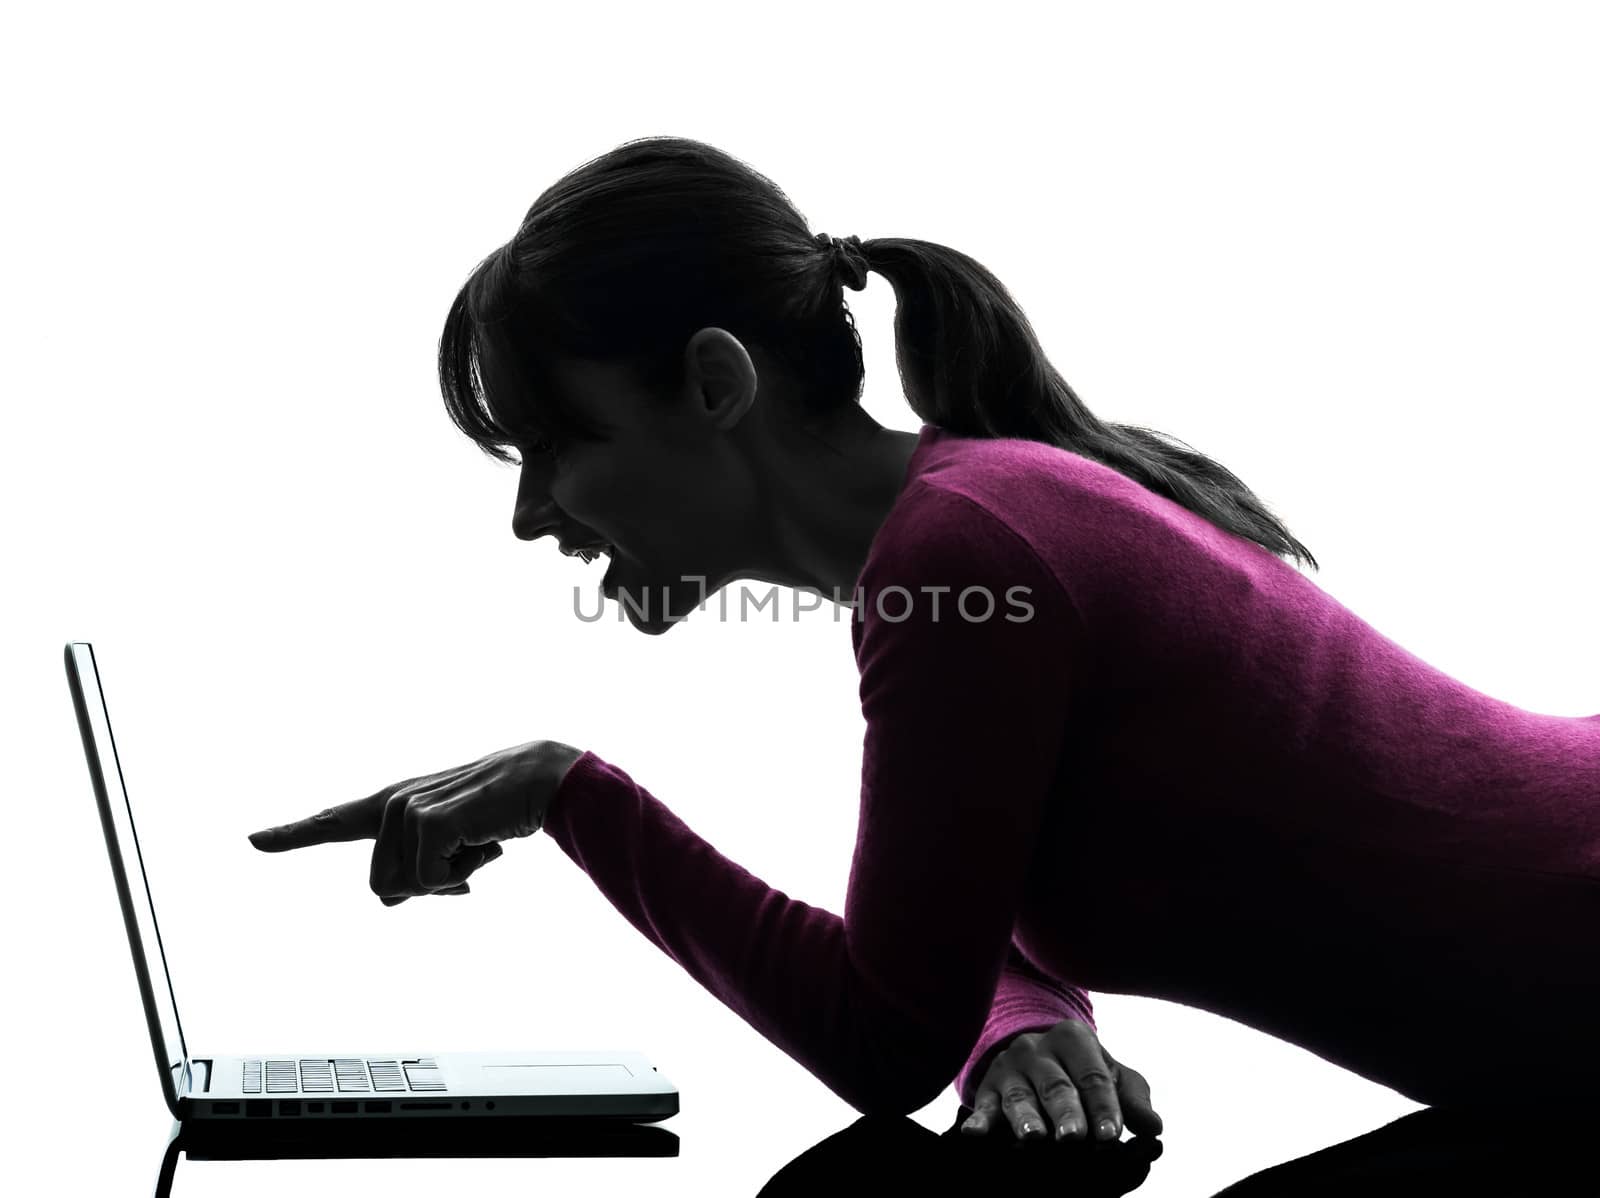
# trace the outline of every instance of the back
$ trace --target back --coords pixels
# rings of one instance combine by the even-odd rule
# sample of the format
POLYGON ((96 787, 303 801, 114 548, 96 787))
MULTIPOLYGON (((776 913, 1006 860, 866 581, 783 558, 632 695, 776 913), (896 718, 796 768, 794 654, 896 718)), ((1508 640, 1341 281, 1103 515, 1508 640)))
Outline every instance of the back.
POLYGON ((1161 997, 1212 1010, 1265 1029, 1414 1096, 1469 1060, 1459 1049, 1471 1024, 1529 1004, 1547 1017, 1548 1051, 1570 1059, 1581 1004, 1600 1004, 1600 720, 1537 714, 1473 690, 1385 637, 1287 562, 1090 459, 1033 441, 968 438, 931 430, 921 479, 978 503, 1024 538, 1073 600, 1092 650, 1081 676, 1063 680, 1072 710, 1053 803, 1033 858, 1018 942, 1059 977, 1090 989, 1161 997), (1089 895, 1118 918, 1100 926, 1068 916, 1089 895))
POLYGON ((1365 846, 1600 879, 1600 716, 1581 718, 1533 713, 1475 690, 1422 660, 1368 624, 1289 563, 1092 460, 1038 442, 963 438, 939 431, 923 479, 976 501, 1023 536, 1057 577, 1082 617, 1096 652, 1092 677, 1071 680, 1082 728, 1094 727, 1094 754, 1119 777, 1210 792, 1218 815, 1260 817, 1261 800, 1242 797, 1241 783, 1294 797, 1272 807, 1283 832, 1365 846))

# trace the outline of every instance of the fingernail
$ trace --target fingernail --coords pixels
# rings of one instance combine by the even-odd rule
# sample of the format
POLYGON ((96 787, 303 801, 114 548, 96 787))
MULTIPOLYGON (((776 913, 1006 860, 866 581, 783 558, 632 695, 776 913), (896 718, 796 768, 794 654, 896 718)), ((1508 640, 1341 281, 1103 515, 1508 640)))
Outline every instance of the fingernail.
POLYGON ((1116 1126, 1112 1120, 1108 1119, 1104 1119, 1098 1124, 1096 1132, 1098 1138, 1105 1140, 1116 1138, 1117 1134, 1116 1126))
POLYGON ((1077 1129, 1077 1125, 1075 1121, 1071 1119, 1067 1119, 1062 1121, 1058 1127, 1058 1138, 1066 1138, 1074 1135, 1077 1129))

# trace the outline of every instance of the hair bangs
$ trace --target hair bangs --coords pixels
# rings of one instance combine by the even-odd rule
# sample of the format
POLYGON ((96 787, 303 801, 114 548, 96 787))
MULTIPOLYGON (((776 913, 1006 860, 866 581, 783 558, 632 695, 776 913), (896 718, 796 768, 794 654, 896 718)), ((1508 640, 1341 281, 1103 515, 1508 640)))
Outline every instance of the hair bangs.
POLYGON ((606 432, 572 408, 539 363, 544 354, 529 334, 532 302, 519 305, 521 312, 508 303, 504 272, 496 268, 501 252, 482 263, 452 303, 441 339, 438 365, 443 399, 453 424, 491 457, 506 464, 518 464, 508 448, 539 454, 576 440, 603 440, 606 432))

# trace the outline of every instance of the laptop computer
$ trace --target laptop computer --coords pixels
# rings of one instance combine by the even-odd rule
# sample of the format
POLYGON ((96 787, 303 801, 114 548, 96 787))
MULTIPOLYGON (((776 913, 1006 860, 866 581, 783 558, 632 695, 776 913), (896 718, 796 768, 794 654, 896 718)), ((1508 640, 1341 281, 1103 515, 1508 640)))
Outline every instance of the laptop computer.
POLYGON ((537 1051, 521 1052, 326 1051, 262 1052, 229 1056, 191 1055, 184 1038, 92 645, 70 641, 65 647, 66 670, 166 1103, 179 1121, 237 1121, 237 1125, 286 1128, 285 1120, 414 1120, 417 1130, 442 1118, 454 1120, 516 1116, 589 1117, 653 1123, 679 1112, 678 1090, 638 1052, 537 1051))

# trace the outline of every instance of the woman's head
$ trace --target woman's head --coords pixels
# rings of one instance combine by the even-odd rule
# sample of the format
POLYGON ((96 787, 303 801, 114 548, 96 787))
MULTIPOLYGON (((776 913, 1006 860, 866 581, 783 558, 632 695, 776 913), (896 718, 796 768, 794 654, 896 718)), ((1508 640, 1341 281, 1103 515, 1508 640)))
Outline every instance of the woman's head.
MULTIPOLYGON (((440 382, 451 419, 491 457, 524 466, 515 527, 520 536, 554 535, 569 546, 608 542, 644 585, 647 574, 707 567, 709 592, 747 563, 714 559, 741 553, 761 520, 769 445, 804 446, 808 434, 858 425, 863 377, 860 339, 843 295, 838 258, 775 183, 730 155, 693 139, 658 137, 630 141, 574 169, 539 196, 510 241, 478 264, 450 307, 439 349, 440 382)), ((1046 358, 1026 319, 998 279, 974 259, 935 242, 882 238, 859 243, 860 263, 889 279, 896 295, 896 357, 906 398, 921 420, 962 435, 1029 437, 1094 458, 1275 552, 1311 556, 1233 475, 1196 452, 1171 445, 1149 430, 1101 422, 1087 409, 1046 358)))
POLYGON ((450 309, 440 347, 439 372, 450 416, 484 451, 501 461, 524 463, 514 526, 518 536, 554 535, 568 546, 605 542, 615 547, 615 585, 664 585, 697 570, 707 575, 706 592, 729 581, 739 563, 702 560, 737 551, 740 528, 756 519, 759 484, 735 448, 743 441, 836 424, 857 406, 863 380, 860 343, 843 297, 832 250, 818 242, 788 198, 770 181, 718 149, 689 139, 654 138, 630 142, 574 170, 538 197, 513 239, 477 266, 450 309), (705 388, 721 389, 720 405, 707 411, 705 388))
MULTIPOLYGON (((678 385, 646 382, 624 363, 563 357, 548 364, 540 387, 585 424, 580 432, 558 435, 547 445, 518 442, 523 461, 512 521, 515 534, 526 541, 552 535, 567 552, 604 545, 603 592, 622 601, 636 627, 660 633, 720 588, 742 577, 802 583, 771 543, 784 521, 771 510, 782 498, 799 505, 822 479, 802 460, 815 448, 793 416, 804 396, 758 345, 747 346, 728 330, 709 325, 692 332, 681 352, 683 377, 678 385)), ((493 394, 515 393, 515 380, 502 371, 507 357, 491 338, 479 359, 488 391, 493 394)), ((816 426, 846 431, 838 421, 816 426)))

